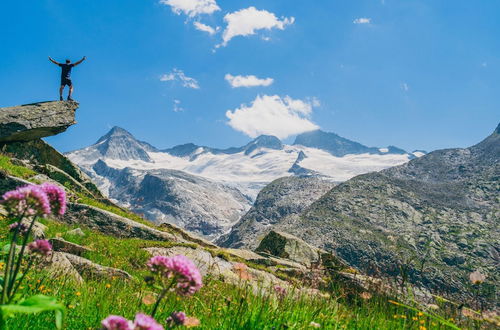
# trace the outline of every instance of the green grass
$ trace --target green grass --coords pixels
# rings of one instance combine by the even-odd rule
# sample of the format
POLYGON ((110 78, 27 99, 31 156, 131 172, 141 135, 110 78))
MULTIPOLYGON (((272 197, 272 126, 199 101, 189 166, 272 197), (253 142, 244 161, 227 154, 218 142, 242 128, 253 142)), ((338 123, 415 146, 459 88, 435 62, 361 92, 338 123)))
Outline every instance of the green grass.
MULTIPOLYGON (((256 296, 243 279, 241 285, 233 285, 223 282, 218 278, 207 276, 204 280, 204 287, 192 297, 178 297, 174 294, 169 295, 161 307, 156 319, 162 323, 173 310, 181 310, 199 319, 202 329, 313 329, 311 322, 320 323, 323 329, 424 329, 449 329, 439 321, 405 307, 388 303, 387 298, 376 296, 368 300, 357 298, 346 299, 340 290, 334 290, 330 298, 321 295, 307 296, 292 293, 282 300, 277 299, 270 291, 256 296)), ((83 256, 102 265, 120 268, 134 276, 134 280, 126 281, 117 278, 106 280, 91 280, 82 285, 77 285, 63 278, 55 278, 45 273, 43 269, 32 271, 27 282, 23 286, 23 295, 28 296, 41 293, 54 296, 67 307, 65 322, 65 329, 99 329, 101 320, 111 314, 122 315, 132 319, 137 312, 150 312, 153 306, 143 303, 143 297, 151 293, 151 289, 141 279, 149 273, 145 266, 149 256, 142 248, 151 246, 168 247, 179 244, 168 242, 147 241, 136 239, 119 239, 83 228, 85 236, 68 235, 67 231, 77 227, 49 220, 42 220, 48 226, 47 237, 60 236, 69 241, 83 245, 93 249, 83 256)), ((7 322, 8 329, 55 329, 52 313, 30 316, 19 316, 7 322)), ((5 244, 8 236, 5 225, 0 230, 0 244, 5 244)), ((456 314, 449 311, 446 318, 456 314)))
POLYGON ((0 169, 5 171, 7 174, 25 179, 29 178, 37 174, 37 173, 30 169, 23 166, 15 165, 11 162, 11 160, 8 156, 2 155, 0 153, 0 169))
MULTIPOLYGON (((318 297, 296 296, 290 295, 281 301, 271 294, 255 295, 245 286, 236 286, 225 284, 215 279, 205 278, 205 285, 200 292, 189 298, 180 298, 171 293, 161 307, 156 319, 163 322, 172 311, 182 310, 191 316, 197 317, 201 322, 202 329, 312 329, 311 322, 319 323, 325 329, 418 329, 422 326, 444 329, 425 317, 419 317, 416 313, 394 307, 387 307, 386 302, 376 301, 368 303, 361 303, 355 308, 347 306, 336 300, 318 297)), ((148 294, 148 288, 140 283, 127 283, 117 280, 87 282, 83 287, 77 288, 60 280, 44 277, 42 281, 31 288, 26 287, 25 295, 42 292, 54 295, 67 306, 65 325, 67 329, 98 329, 100 321, 110 314, 121 315, 132 319, 137 312, 150 312, 152 306, 143 303, 142 298, 148 294)), ((37 316, 15 318, 7 323, 10 329, 53 329, 53 322, 51 314, 42 314, 37 316)))

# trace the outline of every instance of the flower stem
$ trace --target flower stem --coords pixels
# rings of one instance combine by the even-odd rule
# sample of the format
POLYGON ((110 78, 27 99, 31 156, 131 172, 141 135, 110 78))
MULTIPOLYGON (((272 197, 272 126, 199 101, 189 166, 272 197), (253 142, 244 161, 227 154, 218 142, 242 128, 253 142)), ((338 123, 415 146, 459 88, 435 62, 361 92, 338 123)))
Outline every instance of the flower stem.
POLYGON ((163 299, 168 291, 173 285, 175 281, 175 278, 174 278, 167 287, 164 288, 161 292, 153 308, 151 315, 151 317, 155 318, 154 317, 156 313, 161 300, 163 299))
MULTIPOLYGON (((7 261, 5 265, 4 280, 2 290, 2 294, 0 300, 0 305, 5 303, 4 302, 6 301, 8 292, 7 289, 11 274, 11 270, 14 256, 17 238, 20 228, 19 224, 15 230, 12 238, 8 256, 7 261)), ((24 216, 24 212, 17 220, 18 223, 22 223, 21 222, 24 216)))
POLYGON ((11 301, 11 300, 15 295, 20 286, 20 285, 29 271, 33 264, 33 260, 35 259, 30 259, 30 260, 26 268, 21 277, 15 286, 13 290, 10 298, 8 302, 9 304, 11 301))
POLYGON ((15 283, 17 275, 19 272, 27 243, 28 240, 32 229, 37 218, 36 215, 31 222, 31 223, 28 230, 25 234, 20 253, 19 253, 15 269, 14 270, 13 276, 10 280, 10 282, 5 282, 9 284, 8 289, 8 294, 10 294, 15 283))

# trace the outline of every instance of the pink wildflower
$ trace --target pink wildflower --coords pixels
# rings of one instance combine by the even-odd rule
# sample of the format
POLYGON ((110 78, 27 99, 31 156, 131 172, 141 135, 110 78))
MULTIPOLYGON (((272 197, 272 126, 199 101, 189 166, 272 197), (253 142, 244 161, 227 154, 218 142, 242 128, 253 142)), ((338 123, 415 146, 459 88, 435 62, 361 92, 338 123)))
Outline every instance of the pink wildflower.
POLYGON ((287 294, 287 290, 284 288, 278 285, 276 285, 275 287, 274 285, 274 290, 277 295, 280 299, 283 299, 286 295, 287 294))
POLYGON ((2 203, 6 205, 8 210, 18 215, 37 215, 42 216, 51 213, 50 203, 46 193, 38 186, 32 185, 27 185, 5 193, 2 198, 3 198, 2 203))
POLYGON ((52 208, 52 212, 61 215, 65 214, 66 208, 66 194, 64 189, 54 184, 48 183, 43 183, 40 187, 47 195, 50 202, 52 208))
POLYGON ((164 330, 164 327, 155 321, 155 319, 150 316, 141 313, 137 314, 134 321, 133 328, 135 330, 164 330))
POLYGON ((202 287, 202 277, 199 271, 192 261, 183 255, 178 255, 173 257, 157 256, 151 258, 147 264, 152 272, 159 273, 169 278, 173 277, 177 282, 177 292, 182 295, 192 295, 202 287))
POLYGON ((121 316, 111 315, 105 319, 101 322, 102 328, 104 330, 133 330, 133 323, 130 321, 121 316))
POLYGON ((170 316, 166 320, 168 324, 172 323, 175 325, 184 325, 184 324, 186 320, 186 315, 185 313, 181 311, 182 312, 172 312, 170 316))
POLYGON ((13 232, 17 229, 20 234, 25 234, 28 230, 28 228, 24 223, 18 222, 14 222, 16 223, 12 223, 9 227, 10 231, 13 232))
POLYGON ((52 246, 48 240, 36 240, 36 241, 29 243, 28 246, 29 250, 33 253, 35 253, 40 254, 46 256, 50 254, 52 250, 52 246))

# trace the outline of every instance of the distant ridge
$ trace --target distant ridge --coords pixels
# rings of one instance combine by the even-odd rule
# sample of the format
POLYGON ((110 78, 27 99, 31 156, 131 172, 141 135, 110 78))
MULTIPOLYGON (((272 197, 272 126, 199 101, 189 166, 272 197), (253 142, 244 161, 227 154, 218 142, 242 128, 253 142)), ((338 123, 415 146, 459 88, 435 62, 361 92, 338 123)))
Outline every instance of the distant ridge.
POLYGON ((405 150, 392 146, 385 148, 368 147, 362 144, 342 137, 334 133, 325 132, 321 130, 317 130, 309 132, 303 133, 297 136, 293 145, 300 145, 324 150, 335 156, 340 157, 350 154, 361 154, 365 153, 374 154, 403 154, 407 153, 405 150))

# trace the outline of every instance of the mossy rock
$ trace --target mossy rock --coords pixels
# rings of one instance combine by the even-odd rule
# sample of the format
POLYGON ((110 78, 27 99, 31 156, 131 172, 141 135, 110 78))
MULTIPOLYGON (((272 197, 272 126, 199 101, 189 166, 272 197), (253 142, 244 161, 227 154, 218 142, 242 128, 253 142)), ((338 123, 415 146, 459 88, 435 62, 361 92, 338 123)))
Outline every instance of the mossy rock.
MULTIPOLYGON (((95 197, 98 198, 103 198, 102 194, 89 177, 85 174, 67 158, 41 139, 24 142, 13 142, 0 144, 0 149, 5 153, 11 155, 16 158, 29 161, 35 165, 41 166, 52 165, 65 173, 79 183, 95 197)), ((64 185, 67 180, 65 177, 60 183, 64 185)), ((48 173, 43 173, 50 176, 48 173)), ((56 178, 52 178, 58 181, 56 178)))

